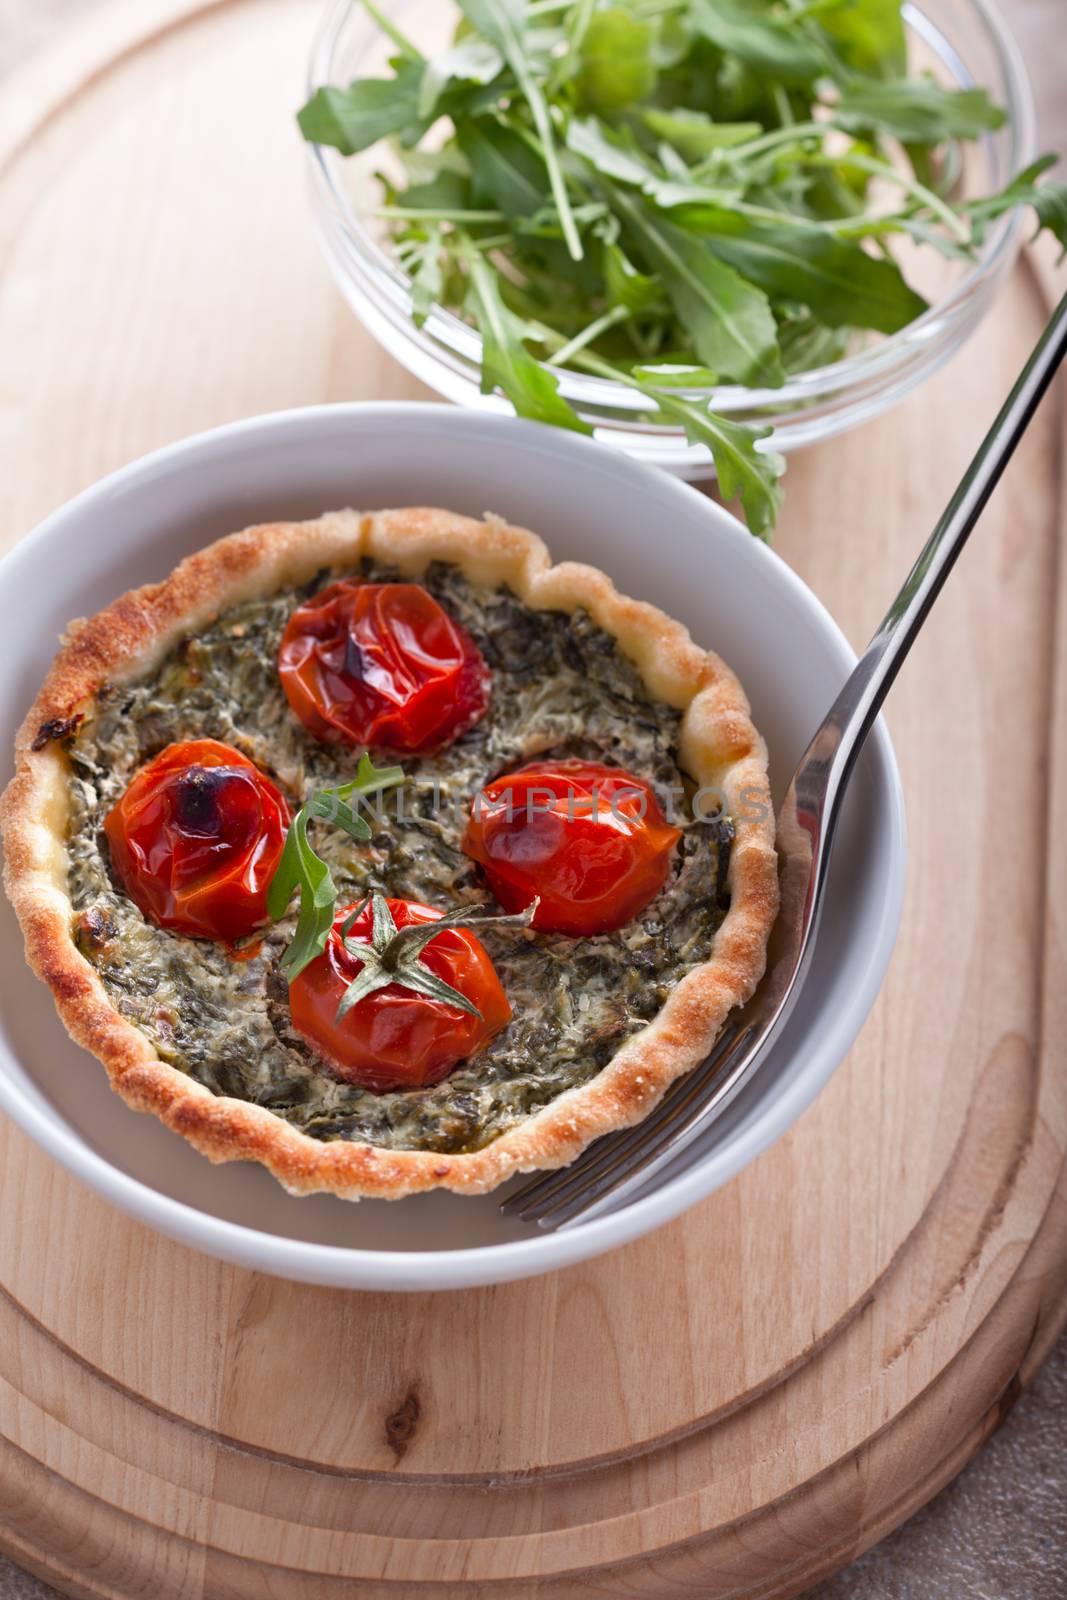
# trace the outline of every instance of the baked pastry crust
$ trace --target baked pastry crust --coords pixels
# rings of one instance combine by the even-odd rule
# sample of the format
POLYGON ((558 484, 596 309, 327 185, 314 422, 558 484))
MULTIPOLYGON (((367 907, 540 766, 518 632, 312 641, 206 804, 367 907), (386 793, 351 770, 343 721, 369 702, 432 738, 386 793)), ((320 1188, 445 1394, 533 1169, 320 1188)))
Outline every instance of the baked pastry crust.
POLYGON ((672 1082, 705 1059, 727 1014, 750 996, 764 971, 767 940, 779 903, 766 751, 737 678, 715 654, 698 649, 685 628, 650 605, 624 597, 599 569, 571 562, 553 564, 540 538, 488 515, 482 522, 435 509, 413 508, 364 515, 347 509, 309 522, 264 524, 224 538, 184 560, 165 581, 127 593, 93 618, 73 622, 18 737, 16 774, 0 802, 7 890, 22 926, 29 965, 52 989, 58 1011, 71 1037, 105 1063, 112 1086, 132 1108, 154 1114, 215 1162, 237 1159, 261 1161, 289 1192, 396 1198, 437 1187, 482 1194, 517 1172, 565 1166, 595 1138, 644 1118, 672 1082), (113 1006, 100 976, 73 943, 65 845, 69 765, 61 741, 87 714, 100 687, 138 679, 152 671, 182 637, 206 626, 221 610, 309 580, 323 566, 353 565, 367 555, 415 577, 436 559, 453 563, 474 583, 509 586, 529 607, 568 611, 584 607, 636 665, 652 697, 682 711, 679 763, 700 785, 719 790, 736 826, 729 867, 730 907, 715 937, 711 958, 685 975, 652 1021, 627 1040, 596 1078, 563 1094, 480 1150, 449 1155, 311 1138, 266 1108, 216 1094, 159 1058, 150 1041, 113 1006))

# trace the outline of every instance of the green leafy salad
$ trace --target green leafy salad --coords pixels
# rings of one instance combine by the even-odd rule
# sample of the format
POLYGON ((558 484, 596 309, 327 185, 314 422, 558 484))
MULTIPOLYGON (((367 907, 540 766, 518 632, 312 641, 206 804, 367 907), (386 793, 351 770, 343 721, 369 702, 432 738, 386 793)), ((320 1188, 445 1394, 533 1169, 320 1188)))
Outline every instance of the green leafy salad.
POLYGON ((964 260, 976 254, 992 222, 1016 206, 1029 206, 1067 249, 1067 186, 1042 177, 1055 158, 1045 156, 996 195, 961 199, 959 146, 1003 125, 1004 115, 982 88, 946 89, 929 76, 908 76, 901 0, 457 0, 462 14, 450 49, 429 60, 368 0, 363 2, 395 46, 391 76, 320 89, 298 114, 304 137, 351 155, 388 138, 400 159, 405 181, 382 177, 386 217, 399 262, 410 275, 415 322, 439 305, 468 319, 482 335, 482 389, 502 392, 521 416, 585 432, 592 431, 559 391, 559 369, 570 368, 623 383, 646 400, 648 420, 672 423, 710 450, 725 499, 738 497, 752 532, 766 535, 780 507, 782 458, 758 442, 771 431, 716 415, 699 391, 722 384, 772 391, 793 375, 837 360, 863 331, 894 334, 927 308, 894 259, 894 245, 906 238, 964 260))

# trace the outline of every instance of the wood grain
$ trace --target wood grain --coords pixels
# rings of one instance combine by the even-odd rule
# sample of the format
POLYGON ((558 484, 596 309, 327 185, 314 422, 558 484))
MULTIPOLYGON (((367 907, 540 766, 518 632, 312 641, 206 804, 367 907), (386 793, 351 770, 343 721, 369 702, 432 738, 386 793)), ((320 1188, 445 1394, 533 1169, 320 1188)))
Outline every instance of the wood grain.
MULTIPOLYGON (((901 942, 881 1001, 845 1067, 792 1133, 725 1190, 652 1238, 558 1276, 486 1291, 425 1297, 340 1295, 243 1273, 156 1237, 85 1192, 7 1124, 0 1131, 0 1546, 74 1595, 198 1597, 467 1594, 475 1580, 511 1596, 788 1596, 836 1568, 915 1509, 964 1463, 1032 1372, 1067 1313, 1064 1036, 1063 843, 1047 803, 1047 769, 1067 779, 1059 451, 1064 417, 1051 404, 1040 416, 900 682, 890 712, 910 805, 911 879, 901 942)), ((0 544, 100 474, 161 442, 243 414, 319 400, 420 393, 365 337, 329 285, 304 216, 302 157, 286 109, 297 104, 314 0, 239 0, 210 5, 111 6, 106 50, 73 41, 26 80, 0 156, 0 544)), ((973 345, 892 415, 793 463, 779 550, 819 592, 858 644, 871 629, 1046 315, 1038 279, 1022 269, 973 345)))

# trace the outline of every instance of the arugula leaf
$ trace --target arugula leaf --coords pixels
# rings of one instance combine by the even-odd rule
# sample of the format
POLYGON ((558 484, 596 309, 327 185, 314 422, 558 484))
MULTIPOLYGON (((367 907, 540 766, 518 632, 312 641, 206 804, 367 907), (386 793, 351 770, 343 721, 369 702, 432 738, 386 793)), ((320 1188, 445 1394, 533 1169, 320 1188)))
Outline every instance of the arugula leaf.
POLYGON ((359 760, 355 777, 346 784, 339 786, 334 792, 346 801, 357 795, 375 793, 402 785, 406 781, 402 766, 396 765, 377 769, 367 752, 362 752, 359 760))
POLYGON ((604 247, 603 262, 605 284, 609 305, 622 307, 633 313, 645 312, 663 301, 660 283, 654 278, 638 272, 618 245, 609 244, 604 247))
POLYGON ((321 87, 297 113, 297 121, 304 139, 336 148, 349 157, 392 135, 411 142, 417 141, 440 115, 476 115, 492 107, 500 97, 494 82, 484 84, 474 80, 435 86, 431 107, 425 115, 421 110, 427 81, 432 82, 434 67, 429 63, 404 57, 393 61, 395 76, 391 79, 360 79, 343 88, 321 87))
POLYGON ((425 323, 435 304, 440 302, 444 285, 444 274, 441 262, 443 240, 440 228, 434 227, 429 230, 426 240, 415 246, 414 260, 409 264, 411 282, 412 314, 415 325, 419 328, 425 323))
POLYGON ((688 203, 725 203, 739 196, 740 188, 689 181, 688 169, 681 162, 682 178, 665 176, 659 172, 627 131, 616 133, 594 118, 574 118, 570 122, 567 134, 567 149, 580 156, 601 174, 636 187, 665 209, 688 203))
POLYGON ((476 37, 471 37, 456 44, 449 50, 427 63, 420 83, 416 115, 420 118, 429 118, 436 109, 446 87, 454 81, 484 85, 489 84, 502 72, 504 63, 500 52, 492 45, 476 37))
POLYGON ((828 328, 817 318, 806 314, 787 318, 780 327, 779 340, 784 365, 788 373, 808 372, 841 359, 846 354, 849 330, 828 328))
POLYGON ((902 141, 928 145, 940 143, 952 138, 972 139, 1004 125, 1005 113, 991 102, 986 89, 949 90, 929 79, 852 82, 844 88, 832 114, 836 125, 850 132, 887 134, 902 141))
POLYGON ((532 217, 544 206, 547 181, 547 170, 543 161, 524 139, 507 126, 495 122, 462 120, 456 123, 456 140, 470 167, 476 197, 490 202, 514 222, 532 217))
POLYGON ((754 122, 718 123, 704 112, 653 107, 641 111, 641 120, 655 134, 675 149, 686 161, 696 162, 716 153, 753 140, 763 133, 762 123, 754 122))
POLYGON ((611 189, 613 207, 659 277, 702 363, 721 374, 723 380, 777 388, 785 380, 777 343, 777 327, 767 296, 714 254, 703 240, 663 220, 646 204, 622 190, 611 189))
POLYGON ((964 209, 972 221, 972 236, 976 244, 981 244, 989 224, 1017 206, 1029 206, 1034 210, 1038 223, 1037 233, 1047 228, 1059 242, 1062 252, 1067 253, 1067 184, 1050 180, 1040 183, 1036 181, 1057 162, 1056 156, 1048 155, 1037 160, 1019 174, 998 194, 966 203, 964 209))
POLYGON ((327 863, 317 856, 307 839, 307 812, 302 809, 294 818, 288 833, 283 853, 268 893, 268 910, 274 919, 283 915, 293 888, 300 888, 300 902, 297 926, 292 940, 281 958, 280 964, 290 981, 323 950, 332 923, 337 891, 327 863))
MULTIPOLYGON (((654 39, 652 52, 654 62, 661 75, 683 65, 693 50, 696 41, 683 10, 666 10, 657 17, 658 25, 654 39)), ((657 97, 664 98, 661 85, 657 84, 657 97)))
POLYGON ((965 262, 974 262, 973 242, 963 243, 948 233, 942 225, 923 218, 901 214, 896 216, 891 216, 873 227, 864 229, 864 237, 881 237, 895 233, 905 234, 921 244, 929 246, 948 259, 965 262))
POLYGON ((371 836, 371 829, 365 820, 350 804, 352 799, 368 793, 377 793, 400 784, 404 781, 403 769, 399 766, 376 769, 367 754, 363 753, 358 764, 356 777, 347 784, 313 793, 305 804, 309 817, 336 823, 356 841, 368 841, 371 836))
POLYGON ((520 91, 526 102, 542 145, 552 193, 559 212, 564 238, 571 256, 577 261, 583 258, 583 247, 572 213, 564 179, 559 164, 548 108, 541 89, 533 73, 523 42, 526 9, 525 0, 457 0, 464 15, 482 37, 496 46, 514 74, 520 91))
POLYGON ((886 77, 903 75, 906 65, 906 39, 900 0, 842 0, 835 6, 820 10, 818 20, 821 29, 830 36, 842 60, 857 72, 886 77))
MULTIPOLYGON (((545 202, 549 183, 546 165, 539 151, 509 126, 495 118, 456 120, 456 139, 470 166, 476 194, 496 206, 515 229, 541 241, 534 249, 539 263, 548 267, 556 276, 570 280, 588 296, 596 291, 595 264, 588 255, 576 262, 566 250, 558 210, 545 202)), ((582 206, 572 211, 576 222, 585 215, 582 206)))
POLYGON ((926 309, 926 300, 909 288, 895 263, 868 255, 859 244, 836 236, 818 224, 794 216, 780 224, 722 208, 692 207, 684 210, 680 218, 718 257, 774 299, 804 303, 830 327, 848 325, 871 328, 889 335, 908 324, 926 309))
POLYGON ((707 446, 711 453, 721 494, 727 503, 739 497, 751 532, 762 538, 773 527, 781 507, 782 493, 777 481, 785 471, 785 459, 777 452, 756 450, 757 442, 769 436, 771 428, 733 422, 690 401, 657 388, 643 390, 655 401, 660 412, 681 424, 690 443, 707 446))
POLYGON ((653 53, 656 29, 620 6, 594 13, 586 27, 579 51, 580 66, 575 81, 580 105, 609 115, 653 93, 657 78, 657 68, 653 53))
POLYGON ((393 153, 403 166, 409 186, 427 185, 450 174, 469 179, 469 167, 463 155, 453 145, 447 144, 437 149, 410 148, 395 139, 392 143, 393 153))
POLYGON ((652 365, 636 365, 631 370, 631 377, 648 389, 695 389, 716 387, 720 378, 708 368, 676 363, 660 362, 652 365))
POLYGON ((471 208, 472 202, 470 175, 450 169, 445 169, 426 182, 411 184, 405 189, 397 193, 387 179, 383 179, 390 202, 402 203, 405 208, 436 210, 446 212, 461 211, 471 208))
POLYGON ((336 147, 345 156, 353 155, 390 135, 396 134, 420 120, 419 104, 425 64, 405 59, 397 61, 393 79, 360 79, 345 88, 324 87, 319 89, 298 112, 297 121, 304 138, 315 143, 336 147))
POLYGON ((566 136, 568 149, 590 163, 595 169, 603 174, 642 189, 647 185, 654 187, 657 175, 642 152, 632 144, 627 146, 619 135, 611 133, 598 119, 575 117, 570 120, 566 136))
POLYGON ((405 780, 400 766, 376 769, 366 753, 361 756, 355 778, 343 786, 314 792, 292 819, 276 871, 268 888, 267 913, 275 922, 286 915, 293 890, 299 890, 300 900, 297 924, 294 936, 279 962, 290 983, 323 950, 333 921, 337 892, 328 864, 317 855, 308 838, 307 828, 310 817, 337 822, 353 839, 364 840, 372 836, 366 821, 357 815, 349 802, 357 796, 393 787, 405 780))
POLYGON ((808 84, 827 67, 826 57, 806 34, 793 24, 757 13, 734 0, 690 0, 688 15, 695 30, 721 50, 734 56, 759 73, 773 78, 781 84, 808 84))
POLYGON ((482 335, 482 393, 491 393, 498 387, 521 416, 588 434, 593 431, 558 393, 558 379, 529 353, 523 341, 531 336, 522 321, 509 310, 500 295, 496 275, 475 252, 469 256, 470 282, 466 304, 482 335))

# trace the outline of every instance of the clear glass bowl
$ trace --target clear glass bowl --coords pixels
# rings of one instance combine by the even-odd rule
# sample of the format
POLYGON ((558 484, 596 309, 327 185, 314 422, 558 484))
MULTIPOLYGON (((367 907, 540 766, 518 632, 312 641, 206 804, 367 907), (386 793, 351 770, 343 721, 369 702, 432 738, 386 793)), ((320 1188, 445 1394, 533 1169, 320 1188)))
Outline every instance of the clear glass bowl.
MULTIPOLYGON (((948 359, 978 326, 1019 249, 1023 218, 1015 212, 991 229, 976 263, 950 263, 932 249, 912 248, 900 259, 909 280, 929 301, 930 309, 895 335, 874 338, 842 359, 793 377, 781 388, 759 390, 730 385, 690 393, 737 420, 772 422, 775 447, 785 452, 832 436, 888 409, 948 359)), ((412 322, 409 279, 391 253, 385 225, 372 215, 381 198, 376 173, 389 163, 382 145, 347 159, 334 150, 309 145, 317 230, 333 273, 354 311, 382 346, 425 384, 462 406, 509 413, 508 401, 480 393, 480 338, 476 331, 451 312, 436 308, 421 329, 412 322)), ((912 69, 931 68, 943 82, 960 87, 984 86, 1009 114, 1005 127, 963 148, 961 180, 965 194, 996 191, 1034 158, 1034 114, 1031 90, 1021 58, 1001 18, 989 0, 910 0, 904 7, 912 69)), ((647 400, 612 381, 564 371, 559 389, 605 442, 689 479, 711 475, 706 451, 688 445, 680 429, 638 420, 647 400)), ((336 0, 328 8, 313 45, 308 92, 366 75, 387 75, 392 44, 357 0, 336 0)), ((391 0, 390 17, 429 54, 447 46, 458 13, 448 0, 391 0)))

